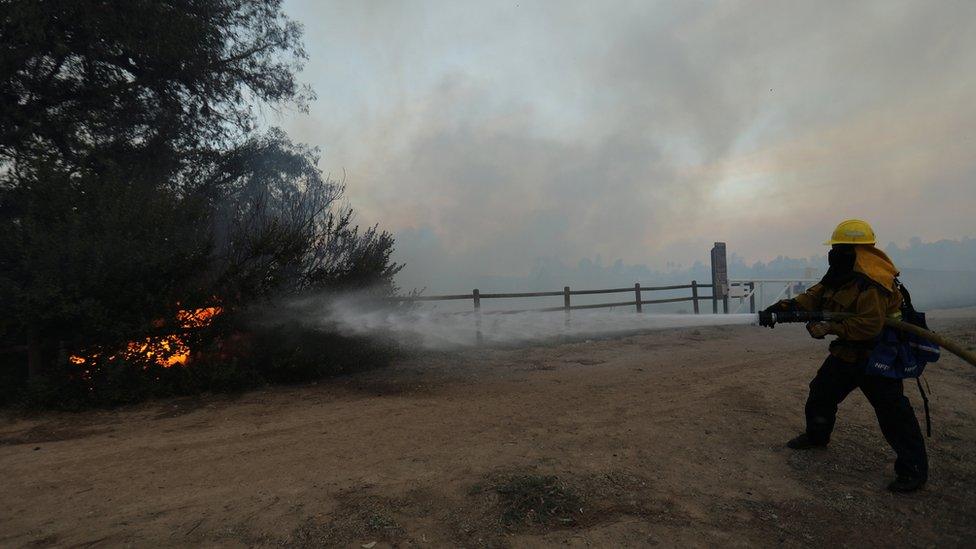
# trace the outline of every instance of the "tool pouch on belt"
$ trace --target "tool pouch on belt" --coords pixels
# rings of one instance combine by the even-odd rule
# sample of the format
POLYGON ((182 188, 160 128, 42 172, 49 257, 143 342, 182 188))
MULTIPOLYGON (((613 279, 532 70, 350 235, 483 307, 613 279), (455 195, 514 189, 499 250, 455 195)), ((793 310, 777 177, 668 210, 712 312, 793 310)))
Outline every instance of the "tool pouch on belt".
POLYGON ((924 369, 925 363, 917 360, 908 343, 899 331, 886 326, 883 330, 876 344, 870 354, 866 365, 867 373, 898 379, 918 377, 924 369))

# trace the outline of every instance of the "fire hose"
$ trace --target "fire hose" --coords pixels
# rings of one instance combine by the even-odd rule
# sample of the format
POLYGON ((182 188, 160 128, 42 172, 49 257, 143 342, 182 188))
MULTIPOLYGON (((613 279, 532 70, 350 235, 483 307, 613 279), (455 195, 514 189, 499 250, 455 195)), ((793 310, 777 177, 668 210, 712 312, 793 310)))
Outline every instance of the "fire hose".
MULTIPOLYGON (((976 367, 976 353, 965 348, 960 344, 930 330, 893 318, 885 318, 885 325, 917 336, 936 343, 972 365, 976 367)), ((772 326, 777 323, 802 323, 841 320, 855 315, 851 313, 838 313, 823 311, 779 311, 775 312, 758 312, 760 324, 768 326, 772 326)))

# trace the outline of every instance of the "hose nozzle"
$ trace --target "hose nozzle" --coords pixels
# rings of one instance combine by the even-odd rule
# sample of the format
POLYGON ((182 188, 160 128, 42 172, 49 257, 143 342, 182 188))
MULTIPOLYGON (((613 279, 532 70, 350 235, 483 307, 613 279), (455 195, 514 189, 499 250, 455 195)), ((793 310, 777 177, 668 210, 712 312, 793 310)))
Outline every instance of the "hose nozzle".
POLYGON ((798 323, 817 322, 825 320, 825 313, 822 311, 793 311, 785 310, 783 311, 764 311, 758 313, 758 322, 760 326, 772 328, 778 323, 798 323))

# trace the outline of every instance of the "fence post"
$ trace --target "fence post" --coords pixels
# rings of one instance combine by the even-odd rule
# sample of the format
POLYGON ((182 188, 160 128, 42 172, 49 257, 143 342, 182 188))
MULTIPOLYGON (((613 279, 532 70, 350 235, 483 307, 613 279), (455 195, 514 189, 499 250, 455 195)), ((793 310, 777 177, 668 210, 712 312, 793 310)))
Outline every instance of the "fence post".
POLYGON ((640 284, 635 282, 635 298, 636 312, 642 312, 641 291, 640 284))
POLYGON ((564 290, 564 302, 565 320, 568 325, 570 318, 571 304, 570 291, 570 287, 565 285, 564 290))
POLYGON ((712 302, 712 313, 717 315, 718 311, 718 299, 715 292, 715 284, 713 284, 712 287, 712 294, 711 298, 712 302))
POLYGON ((693 308, 694 314, 700 314, 699 307, 698 292, 698 288, 697 281, 693 280, 691 283, 692 294, 693 300, 693 308))
POLYGON ((472 291, 473 305, 475 313, 476 331, 476 340, 478 345, 483 344, 483 336, 481 330, 480 296, 479 288, 472 291))
POLYGON ((750 280, 749 284, 750 292, 750 313, 756 313, 755 287, 755 282, 750 280))
POLYGON ((723 312, 724 314, 728 314, 729 310, 729 299, 727 295, 722 299, 723 305, 723 312))

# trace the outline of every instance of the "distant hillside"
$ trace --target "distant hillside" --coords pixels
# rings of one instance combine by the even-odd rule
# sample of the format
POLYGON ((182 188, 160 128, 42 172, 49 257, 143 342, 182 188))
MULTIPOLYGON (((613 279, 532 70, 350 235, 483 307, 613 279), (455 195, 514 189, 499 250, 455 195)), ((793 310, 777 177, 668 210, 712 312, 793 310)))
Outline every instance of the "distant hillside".
POLYGON ((908 246, 902 248, 892 243, 883 248, 901 269, 921 269, 943 271, 976 271, 976 238, 964 238, 960 240, 941 240, 929 243, 923 243, 919 238, 912 238, 908 246))
POLYGON ((911 293, 915 305, 921 309, 930 308, 949 308, 976 305, 976 271, 939 271, 919 269, 903 269, 901 279, 911 293))

